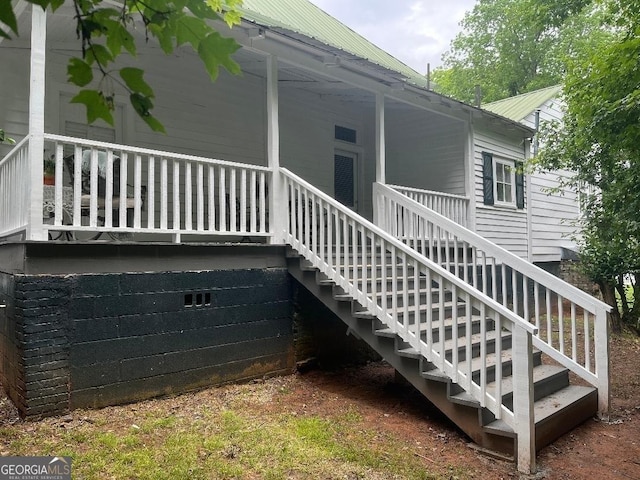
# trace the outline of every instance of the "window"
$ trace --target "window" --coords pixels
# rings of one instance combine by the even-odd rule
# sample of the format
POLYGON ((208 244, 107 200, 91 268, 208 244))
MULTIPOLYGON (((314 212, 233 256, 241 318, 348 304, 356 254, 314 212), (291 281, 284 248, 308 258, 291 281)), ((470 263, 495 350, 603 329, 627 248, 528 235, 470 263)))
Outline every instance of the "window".
POLYGON ((499 203, 514 204, 514 197, 513 193, 515 181, 514 168, 512 165, 497 160, 495 163, 495 183, 496 195, 495 200, 499 203))
POLYGON ((350 143, 356 144, 357 134, 356 130, 349 128, 337 125, 335 125, 335 129, 334 134, 335 139, 350 143))
POLYGON ((525 204, 524 195, 524 175, 522 171, 522 163, 520 162, 503 159, 494 159, 493 154, 486 152, 482 152, 483 162, 483 193, 485 205, 514 206, 519 209, 523 209, 525 204))

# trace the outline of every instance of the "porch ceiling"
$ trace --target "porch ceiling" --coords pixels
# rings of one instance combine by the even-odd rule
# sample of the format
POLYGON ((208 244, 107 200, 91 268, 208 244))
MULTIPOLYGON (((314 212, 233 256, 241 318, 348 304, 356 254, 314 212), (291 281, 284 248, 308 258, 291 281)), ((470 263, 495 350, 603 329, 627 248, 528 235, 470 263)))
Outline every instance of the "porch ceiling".
MULTIPOLYGON (((371 108, 375 107, 375 96, 372 92, 332 78, 329 67, 326 75, 318 71, 314 71, 282 61, 279 65, 279 85, 281 89, 298 89, 313 93, 324 98, 332 98, 340 102, 371 108)), ((487 117, 490 122, 506 125, 510 129, 522 130, 526 135, 531 133, 527 128, 515 122, 507 122, 502 117, 461 103, 427 90, 419 89, 419 91, 401 92, 400 97, 406 97, 408 101, 395 101, 387 97, 387 107, 403 111, 410 111, 416 108, 412 103, 414 99, 430 105, 429 109, 436 115, 440 113, 461 118, 470 112, 475 116, 487 117)), ((48 16, 47 36, 50 47, 60 53, 71 55, 80 55, 80 44, 76 35, 73 5, 67 2, 54 13, 48 16)), ((242 48, 234 56, 245 75, 254 75, 262 78, 266 77, 265 57, 251 48, 242 48)), ((4 44, 9 43, 11 48, 28 49, 30 41, 29 36, 31 22, 30 7, 18 19, 20 37, 4 44)), ((145 45, 140 50, 139 55, 165 57, 164 53, 154 41, 144 42, 144 29, 140 28, 136 31, 142 41, 138 45, 145 45)), ((193 57, 195 63, 199 61, 195 53, 188 47, 176 49, 172 56, 185 58, 193 57)), ((234 30, 233 36, 237 36, 245 29, 244 25, 234 30)))

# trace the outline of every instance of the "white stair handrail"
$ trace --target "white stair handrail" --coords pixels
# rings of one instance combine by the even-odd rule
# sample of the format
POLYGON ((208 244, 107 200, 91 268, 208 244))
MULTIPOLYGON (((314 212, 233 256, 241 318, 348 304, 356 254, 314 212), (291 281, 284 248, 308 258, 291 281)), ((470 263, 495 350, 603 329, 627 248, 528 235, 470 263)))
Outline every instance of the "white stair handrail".
MULTIPOLYGON (((436 241, 438 249, 473 249, 473 258, 467 259, 473 267, 483 271, 482 282, 475 282, 478 289, 489 295, 487 276, 502 273, 502 285, 492 285, 494 299, 499 287, 504 291, 512 287, 512 309, 523 311, 526 318, 532 316, 536 326, 544 325, 546 329, 546 340, 539 331, 533 338, 533 345, 599 389, 599 413, 606 416, 609 410, 608 333, 607 313, 611 310, 610 306, 538 267, 404 195, 385 185, 376 183, 374 187, 374 201, 375 215, 383 228, 391 232, 399 230, 401 239, 409 243, 423 241, 415 233, 416 229, 420 234, 437 231, 436 241), (565 320, 569 327, 571 356, 565 354, 564 321, 564 301, 569 302, 570 319, 565 320), (527 299, 530 282, 534 288, 533 299, 535 303, 534 312, 528 312, 527 299), (584 331, 580 331, 575 327, 579 309, 584 311, 584 331), (540 309, 537 302, 541 292, 545 295, 546 305, 540 309), (511 270, 511 284, 505 280, 506 266, 511 270), (517 299, 518 288, 522 288, 523 298, 517 299), (557 341, 552 335, 554 328, 559 331, 557 341), (590 349, 595 348, 595 358, 591 359, 590 349), (544 318, 539 314, 543 310, 547 311, 544 318), (555 296, 555 302, 550 301, 555 296)), ((447 258, 441 260, 449 265, 453 264, 453 270, 466 272, 467 266, 447 258)), ((507 306, 507 297, 503 294, 503 305, 507 306)))

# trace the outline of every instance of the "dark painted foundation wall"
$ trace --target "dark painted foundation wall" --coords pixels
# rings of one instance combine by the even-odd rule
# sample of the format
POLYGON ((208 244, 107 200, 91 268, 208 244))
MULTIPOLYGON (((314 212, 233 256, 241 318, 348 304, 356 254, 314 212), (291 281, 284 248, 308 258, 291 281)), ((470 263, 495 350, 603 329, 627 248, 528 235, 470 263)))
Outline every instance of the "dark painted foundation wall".
POLYGON ((32 245, 5 247, 0 265, 17 264, 0 275, 0 314, 0 381, 23 416, 34 417, 54 414, 80 407, 95 407, 123 403, 235 381, 291 372, 295 368, 292 281, 287 272, 282 248, 265 246, 181 248, 177 246, 114 246, 32 245), (23 259, 21 263, 12 257, 11 251, 23 259))

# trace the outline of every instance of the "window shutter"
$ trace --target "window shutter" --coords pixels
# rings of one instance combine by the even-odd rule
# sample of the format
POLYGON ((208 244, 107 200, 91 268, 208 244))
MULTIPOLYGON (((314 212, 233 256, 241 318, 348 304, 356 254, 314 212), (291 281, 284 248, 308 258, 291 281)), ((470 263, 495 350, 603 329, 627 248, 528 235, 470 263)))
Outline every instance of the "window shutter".
POLYGON ((482 152, 483 162, 483 187, 484 205, 494 205, 494 195, 493 172, 493 159, 492 154, 486 152, 482 152))
POLYGON ((516 167, 515 178, 516 205, 518 209, 523 209, 525 204, 524 193, 524 181, 523 162, 516 162, 515 167, 516 167))

